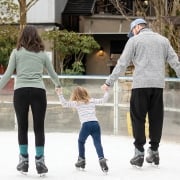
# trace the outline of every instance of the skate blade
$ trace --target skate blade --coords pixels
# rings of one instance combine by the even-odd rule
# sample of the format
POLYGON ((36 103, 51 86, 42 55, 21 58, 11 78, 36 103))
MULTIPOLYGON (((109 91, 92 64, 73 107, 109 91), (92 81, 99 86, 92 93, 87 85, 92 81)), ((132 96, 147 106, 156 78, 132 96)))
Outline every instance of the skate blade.
POLYGON ((39 177, 45 177, 46 175, 46 173, 41 173, 40 172, 39 177))
POLYGON ((84 168, 80 167, 76 167, 77 170, 80 171, 85 171, 85 166, 84 168))
POLYGON ((23 175, 27 175, 27 172, 22 171, 18 171, 23 175))
POLYGON ((152 165, 152 166, 158 169, 160 168, 159 165, 153 164, 152 165))
POLYGON ((152 167, 159 168, 159 164, 155 164, 154 162, 150 163, 147 164, 150 164, 152 167))
POLYGON ((105 175, 108 175, 108 170, 102 170, 105 175))
POLYGON ((135 168, 141 170, 142 168, 142 166, 135 165, 131 165, 135 168))
POLYGON ((108 169, 109 171, 108 167, 105 167, 103 168, 100 169, 105 173, 108 173, 108 169))

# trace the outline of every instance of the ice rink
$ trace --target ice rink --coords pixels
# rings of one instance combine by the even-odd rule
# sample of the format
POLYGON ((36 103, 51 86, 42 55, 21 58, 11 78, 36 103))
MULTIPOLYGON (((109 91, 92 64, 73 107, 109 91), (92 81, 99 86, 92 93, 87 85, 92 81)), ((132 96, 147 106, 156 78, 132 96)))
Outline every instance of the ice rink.
MULTIPOLYGON (((34 157, 35 155, 34 140, 34 136, 32 132, 29 133, 29 158, 30 164, 28 175, 23 175, 16 171, 16 167, 18 160, 18 155, 19 151, 17 141, 17 131, 9 132, 4 132, 0 131, 0 142, 1 146, 0 151, 0 180, 7 180, 11 179, 16 180, 26 179, 29 180, 41 178, 52 180, 171 180, 179 180, 180 176, 179 172, 180 168, 179 164, 180 160, 180 144, 173 142, 168 142, 162 139, 160 146, 160 163, 159 167, 155 167, 144 162, 143 168, 139 169, 135 168, 130 165, 129 161, 134 154, 133 139, 132 137, 128 137, 109 135, 102 135, 102 142, 105 156, 108 160, 109 171, 107 175, 106 175, 101 171, 96 153, 91 138, 89 137, 86 143, 86 167, 84 171, 79 171, 73 166, 77 159, 78 154, 77 147, 77 143, 78 133, 46 133, 45 159, 49 172, 45 177, 40 177, 36 174, 34 157)), ((148 143, 145 148, 148 149, 148 143)))

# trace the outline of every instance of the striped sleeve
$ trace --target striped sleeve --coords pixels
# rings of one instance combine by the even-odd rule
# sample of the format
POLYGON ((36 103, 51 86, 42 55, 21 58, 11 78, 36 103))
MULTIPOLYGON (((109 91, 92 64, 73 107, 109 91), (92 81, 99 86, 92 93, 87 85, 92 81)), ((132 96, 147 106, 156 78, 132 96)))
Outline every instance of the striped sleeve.
POLYGON ((105 92, 103 97, 99 99, 93 98, 92 101, 93 102, 96 104, 102 104, 108 101, 109 95, 109 93, 107 92, 105 92))
POLYGON ((77 107, 77 102, 75 101, 67 101, 62 94, 60 96, 59 94, 59 99, 62 106, 65 107, 77 107))

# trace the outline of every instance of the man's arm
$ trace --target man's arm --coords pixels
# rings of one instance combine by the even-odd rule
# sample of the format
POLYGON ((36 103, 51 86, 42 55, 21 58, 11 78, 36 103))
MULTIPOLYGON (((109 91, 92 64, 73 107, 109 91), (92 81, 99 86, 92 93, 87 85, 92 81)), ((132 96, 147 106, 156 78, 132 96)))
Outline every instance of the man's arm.
POLYGON ((109 86, 113 86, 114 82, 120 77, 118 76, 123 76, 125 73, 127 66, 129 65, 133 58, 134 54, 134 47, 133 38, 131 39, 129 39, 125 46, 125 47, 123 51, 123 52, 118 60, 116 65, 112 72, 109 76, 105 82, 106 85, 109 86))

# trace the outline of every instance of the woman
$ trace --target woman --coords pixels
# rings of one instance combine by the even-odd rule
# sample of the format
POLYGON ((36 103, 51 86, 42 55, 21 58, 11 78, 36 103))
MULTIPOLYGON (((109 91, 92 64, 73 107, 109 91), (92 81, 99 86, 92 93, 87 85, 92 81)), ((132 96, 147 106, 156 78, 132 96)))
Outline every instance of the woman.
POLYGON ((31 107, 33 119, 33 125, 35 137, 35 143, 36 155, 35 157, 36 167, 38 174, 47 173, 48 169, 45 164, 44 159, 44 147, 45 143, 44 124, 46 109, 47 105, 46 94, 45 86, 42 78, 44 69, 46 69, 56 87, 57 88, 61 86, 57 75, 54 70, 51 62, 44 50, 45 48, 41 39, 35 27, 31 25, 27 25, 22 32, 17 42, 17 47, 12 52, 10 56, 9 63, 7 69, 0 82, 0 88, 2 89, 6 84, 9 80, 14 71, 16 71, 16 79, 14 87, 14 95, 13 102, 18 124, 18 138, 20 154, 19 155, 19 163, 17 166, 17 170, 24 173, 28 172, 29 163, 28 154, 28 117, 29 107, 31 107))

